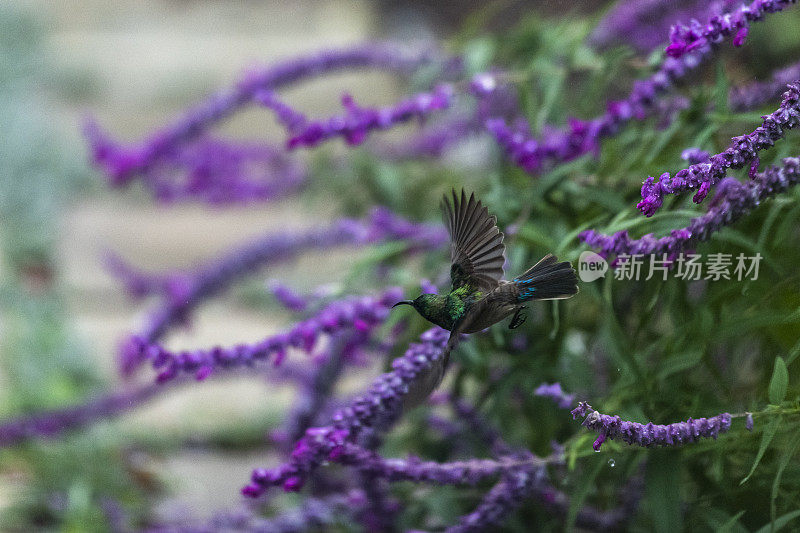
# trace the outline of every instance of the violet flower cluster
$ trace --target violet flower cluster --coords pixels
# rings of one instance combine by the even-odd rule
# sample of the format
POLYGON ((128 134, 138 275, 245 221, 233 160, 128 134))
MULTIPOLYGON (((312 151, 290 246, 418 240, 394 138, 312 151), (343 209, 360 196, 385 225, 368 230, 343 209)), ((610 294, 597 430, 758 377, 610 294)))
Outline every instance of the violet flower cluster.
MULTIPOLYGON (((111 184, 117 186, 127 185, 138 176, 143 176, 157 195, 162 193, 172 200, 179 191, 183 195, 198 196, 209 195, 216 201, 220 201, 213 191, 227 195, 243 194, 248 187, 255 187, 258 194, 266 194, 257 188, 269 185, 235 173, 232 177, 222 171, 239 171, 244 162, 255 159, 260 162, 273 161, 276 152, 268 147, 236 146, 232 144, 205 144, 204 138, 209 129, 240 110, 255 103, 255 96, 264 91, 270 91, 324 74, 347 69, 374 68, 403 73, 410 72, 431 58, 426 54, 409 54, 391 45, 373 44, 349 49, 328 50, 286 61, 268 68, 253 69, 231 90, 213 95, 187 112, 184 116, 137 144, 125 147, 107 137, 93 121, 87 121, 86 134, 95 164, 106 174, 111 184), (168 159, 173 169, 189 164, 189 175, 184 186, 172 185, 158 166, 168 159), (210 156, 224 154, 226 168, 208 169, 210 156), (186 146, 199 140, 199 148, 186 146), (226 190, 225 185, 231 186, 234 190, 226 190), (154 176, 147 176, 152 171, 154 176)), ((283 160, 285 156, 281 155, 277 160, 283 160)))
POLYGON ((593 449, 598 452, 602 445, 607 439, 620 440, 628 444, 646 447, 663 446, 678 446, 689 443, 693 443, 705 438, 716 439, 719 434, 730 430, 732 417, 728 412, 709 418, 690 419, 686 421, 663 425, 650 423, 646 424, 622 420, 619 416, 614 416, 602 414, 595 410, 587 402, 579 402, 578 406, 572 410, 573 419, 584 417, 583 426, 599 433, 599 437, 593 444, 593 449))
MULTIPOLYGON (((588 153, 599 154, 601 139, 616 134, 624 124, 634 119, 643 120, 660 110, 664 95, 678 82, 710 56, 712 49, 710 42, 717 43, 731 34, 731 23, 739 28, 733 44, 742 45, 749 22, 763 19, 764 13, 780 11, 797 0, 757 0, 749 6, 742 6, 732 14, 728 12, 713 16, 705 27, 693 20, 691 27, 678 24, 672 36, 673 43, 669 48, 669 52, 657 71, 647 79, 636 82, 627 98, 609 103, 605 114, 590 120, 569 119, 567 129, 562 130, 546 127, 539 138, 533 137, 525 119, 510 125, 506 120, 491 119, 486 122, 486 127, 515 164, 532 174, 537 174, 558 164, 569 161, 588 153), (730 22, 738 16, 745 22, 730 22)), ((724 11, 731 6, 724 5, 720 10, 724 11)))
POLYGON ((710 209, 702 216, 692 219, 688 226, 671 231, 669 235, 658 238, 649 233, 638 239, 631 238, 626 230, 620 231, 612 235, 603 234, 594 230, 587 230, 578 235, 581 240, 598 251, 603 257, 630 255, 666 254, 672 260, 679 253, 695 244, 709 239, 714 233, 731 224, 752 211, 763 201, 786 191, 800 182, 800 158, 784 158, 781 166, 772 166, 757 175, 749 182, 741 182, 734 178, 727 178, 720 183, 710 209))
POLYGON ((411 344, 405 354, 392 363, 393 370, 377 378, 365 393, 358 396, 347 406, 337 411, 332 418, 331 425, 307 430, 305 435, 297 444, 288 462, 272 470, 256 469, 253 473, 250 484, 242 489, 243 494, 253 497, 261 496, 270 486, 282 486, 286 491, 298 491, 313 471, 325 461, 334 460, 345 444, 354 442, 363 430, 371 427, 379 421, 387 422, 401 415, 403 399, 415 381, 441 357, 449 336, 447 331, 436 328, 423 333, 420 343, 411 344))
POLYGON ((183 523, 166 523, 150 530, 154 533, 215 533, 221 531, 245 531, 255 533, 294 533, 320 530, 340 523, 343 517, 352 517, 363 511, 367 498, 362 490, 354 489, 345 494, 337 494, 316 498, 308 498, 296 507, 286 510, 275 516, 268 518, 258 516, 250 509, 244 508, 217 513, 204 523, 187 524, 183 523))
MULTIPOLYGON (((477 509, 461 518, 459 522, 453 529, 457 531, 482 531, 489 527, 496 527, 503 523, 506 515, 525 503, 526 498, 533 497, 543 506, 556 515, 567 516, 570 506, 569 497, 551 484, 542 466, 547 463, 560 463, 563 459, 563 449, 554 444, 554 454, 545 459, 538 458, 528 451, 514 448, 503 439, 497 429, 476 411, 474 406, 461 399, 449 398, 457 419, 468 425, 467 430, 471 436, 476 436, 488 446, 496 458, 506 458, 517 463, 520 469, 514 477, 501 479, 485 497, 477 509)), ((630 517, 638 504, 638 491, 624 495, 622 507, 607 511, 601 511, 587 505, 578 510, 575 523, 578 527, 596 531, 619 530, 630 517)), ((642 479, 635 477, 633 481, 636 485, 642 479)))
POLYGON ((750 176, 754 176, 758 163, 758 153, 770 147, 784 136, 786 130, 800 126, 800 80, 788 85, 788 89, 783 95, 782 103, 776 111, 763 117, 762 125, 755 129, 752 133, 733 138, 729 148, 719 154, 710 157, 708 161, 694 164, 670 177, 669 173, 662 174, 657 183, 653 177, 647 178, 642 187, 641 193, 642 199, 637 206, 646 216, 651 216, 663 205, 663 197, 667 194, 677 194, 684 191, 697 190, 692 200, 698 204, 703 201, 712 187, 722 179, 729 168, 740 168, 750 162, 750 176))
MULTIPOLYGON (((131 268, 121 268, 119 260, 115 266, 114 273, 121 275, 123 284, 135 293, 145 284, 147 290, 161 290, 164 297, 164 302, 152 312, 147 324, 137 336, 146 343, 152 343, 161 338, 172 326, 186 322, 192 309, 208 298, 222 291, 238 279, 266 265, 293 258, 302 252, 315 249, 325 249, 344 245, 369 244, 387 240, 407 240, 411 251, 425 250, 441 246, 446 240, 446 233, 442 227, 412 223, 384 209, 375 208, 366 222, 343 218, 329 227, 313 229, 295 233, 286 232, 274 235, 268 235, 236 249, 192 273, 176 274, 155 277, 167 282, 152 281, 154 278, 141 275, 131 268)), ((142 362, 139 342, 126 341, 120 351, 120 365, 124 374, 131 374, 142 362)))
POLYGON ((310 304, 311 298, 301 295, 288 286, 282 283, 278 280, 272 280, 269 284, 268 288, 278 302, 287 309, 294 312, 301 312, 306 310, 310 304))
POLYGON ((617 134, 623 125, 632 120, 642 121, 662 110, 661 99, 681 79, 691 70, 699 65, 703 57, 699 52, 679 59, 666 58, 658 71, 645 80, 636 81, 628 97, 622 100, 609 102, 605 113, 591 120, 569 119, 567 128, 563 131, 547 126, 538 140, 532 136, 527 121, 520 120, 511 125, 504 119, 492 118, 486 121, 486 128, 517 166, 532 174, 537 174, 560 163, 570 161, 588 153, 599 154, 601 139, 617 134))
POLYGON ((250 366, 257 362, 271 358, 276 366, 282 362, 288 349, 295 348, 310 354, 323 335, 331 335, 349 329, 355 330, 366 336, 385 321, 392 305, 402 298, 402 291, 398 289, 389 289, 377 297, 348 298, 330 303, 314 316, 300 322, 286 332, 271 336, 252 345, 239 345, 232 347, 215 347, 211 349, 189 350, 178 352, 172 352, 157 344, 147 343, 144 339, 133 337, 129 345, 131 356, 138 360, 149 360, 158 371, 157 382, 161 383, 175 379, 184 374, 194 374, 197 380, 202 380, 218 369, 228 369, 240 366, 250 366))
POLYGON ((112 418, 146 402, 158 393, 158 388, 150 384, 121 392, 116 392, 91 399, 82 404, 65 408, 55 409, 30 415, 25 415, 0 423, 0 448, 9 446, 35 438, 51 438, 59 435, 66 431, 89 426, 103 420, 112 418))
POLYGON ((262 104, 275 111, 281 121, 287 129, 290 136, 286 146, 291 150, 299 147, 313 147, 335 137, 343 137, 348 145, 358 145, 364 142, 369 132, 376 130, 384 130, 415 118, 422 119, 434 112, 446 109, 451 106, 454 96, 454 87, 449 84, 440 84, 430 93, 419 93, 410 98, 388 107, 378 108, 365 108, 358 105, 349 94, 342 97, 342 104, 346 111, 344 115, 335 116, 325 120, 310 121, 302 115, 276 99, 273 93, 260 94, 256 96, 262 104))
POLYGON ((542 475, 541 469, 534 470, 530 467, 522 467, 507 475, 492 488, 473 512, 461 518, 458 524, 447 529, 448 533, 480 532, 503 523, 510 512, 514 510, 523 502, 525 498, 533 492, 538 476, 542 475))
POLYGON ((624 44, 632 47, 640 52, 647 53, 666 42, 669 30, 674 23, 692 18, 704 19, 714 15, 722 14, 736 4, 735 0, 714 1, 680 0, 635 0, 617 3, 607 12, 589 37, 589 42, 595 46, 606 47, 615 44, 624 44))
POLYGON ((560 408, 567 408, 574 404, 575 395, 564 392, 560 383, 557 382, 552 384, 543 383, 538 388, 534 390, 534 395, 543 397, 551 398, 560 408))
POLYGON ((517 471, 521 468, 545 465, 547 461, 534 457, 524 459, 508 456, 497 459, 476 459, 443 463, 422 460, 415 457, 404 459, 387 459, 375 452, 350 443, 344 443, 330 456, 332 460, 338 463, 351 466, 390 481, 407 481, 446 485, 475 485, 485 479, 509 474, 517 471))
POLYGON ((742 4, 733 11, 713 16, 705 25, 694 19, 688 24, 676 24, 672 29, 670 35, 670 43, 666 48, 667 55, 677 58, 698 49, 707 48, 726 37, 733 36, 734 47, 743 45, 748 35, 750 22, 762 20, 765 14, 778 12, 796 3, 798 0, 755 0, 749 4, 742 4))
MULTIPOLYGON (((156 200, 163 203, 172 203, 188 200, 197 200, 213 205, 277 200, 297 191, 305 184, 308 172, 305 163, 288 155, 279 147, 264 143, 221 140, 205 136, 188 145, 177 145, 151 161, 141 172, 140 180, 156 200)), ((94 122, 88 122, 84 130, 97 160, 110 160, 114 145, 100 130, 94 122)))
POLYGON ((745 85, 734 87, 730 90, 728 100, 729 107, 735 111, 745 111, 754 109, 764 104, 781 95, 788 84, 800 79, 800 62, 798 62, 776 71, 771 76, 769 80, 765 81, 757 81, 745 85))

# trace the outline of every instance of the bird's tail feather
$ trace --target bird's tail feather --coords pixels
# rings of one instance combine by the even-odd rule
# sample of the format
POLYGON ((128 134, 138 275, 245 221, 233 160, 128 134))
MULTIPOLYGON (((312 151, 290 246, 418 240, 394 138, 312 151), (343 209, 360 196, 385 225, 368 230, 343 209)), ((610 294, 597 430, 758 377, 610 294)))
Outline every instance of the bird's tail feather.
POLYGON ((563 299, 571 297, 578 292, 577 277, 575 271, 569 262, 559 262, 555 256, 548 254, 526 272, 513 280, 518 290, 518 301, 563 299))

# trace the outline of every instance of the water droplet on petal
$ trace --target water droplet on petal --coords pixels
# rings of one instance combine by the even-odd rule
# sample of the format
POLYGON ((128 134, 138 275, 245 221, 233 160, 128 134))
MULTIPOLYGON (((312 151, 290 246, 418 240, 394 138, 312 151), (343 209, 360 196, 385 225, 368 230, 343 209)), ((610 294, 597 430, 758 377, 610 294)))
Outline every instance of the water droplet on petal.
POLYGON ((612 458, 608 460, 608 466, 612 468, 615 467, 616 464, 614 459, 612 458))

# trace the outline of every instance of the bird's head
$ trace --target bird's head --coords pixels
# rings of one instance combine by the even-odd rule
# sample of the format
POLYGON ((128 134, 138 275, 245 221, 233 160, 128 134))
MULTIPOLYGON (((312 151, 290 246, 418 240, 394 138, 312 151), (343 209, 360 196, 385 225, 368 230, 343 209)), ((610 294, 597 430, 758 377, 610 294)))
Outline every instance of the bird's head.
POLYGON ((393 308, 402 305, 407 305, 411 306, 424 317, 428 317, 428 312, 435 303, 437 301, 438 295, 434 294, 423 294, 412 300, 403 300, 398 302, 392 306, 393 308))

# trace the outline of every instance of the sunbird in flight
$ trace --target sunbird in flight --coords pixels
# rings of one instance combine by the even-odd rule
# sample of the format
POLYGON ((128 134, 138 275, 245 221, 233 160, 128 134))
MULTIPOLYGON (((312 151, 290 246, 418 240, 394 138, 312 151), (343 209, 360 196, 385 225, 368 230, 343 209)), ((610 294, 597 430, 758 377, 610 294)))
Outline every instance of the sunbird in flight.
POLYGON ((515 330, 527 319, 525 303, 536 300, 550 300, 570 298, 578 292, 577 278, 574 270, 569 262, 560 262, 550 253, 521 275, 509 281, 503 279, 504 252, 503 235, 498 229, 495 216, 490 216, 486 207, 471 194, 468 199, 463 189, 460 196, 453 189, 451 201, 445 193, 441 203, 442 216, 451 240, 451 273, 452 288, 448 294, 423 294, 412 300, 401 301, 394 305, 410 305, 425 319, 451 332, 445 352, 432 368, 429 374, 418 379, 408 396, 405 405, 410 408, 425 400, 441 381, 447 368, 450 352, 462 334, 483 330, 508 317, 513 315, 508 327, 515 330))

